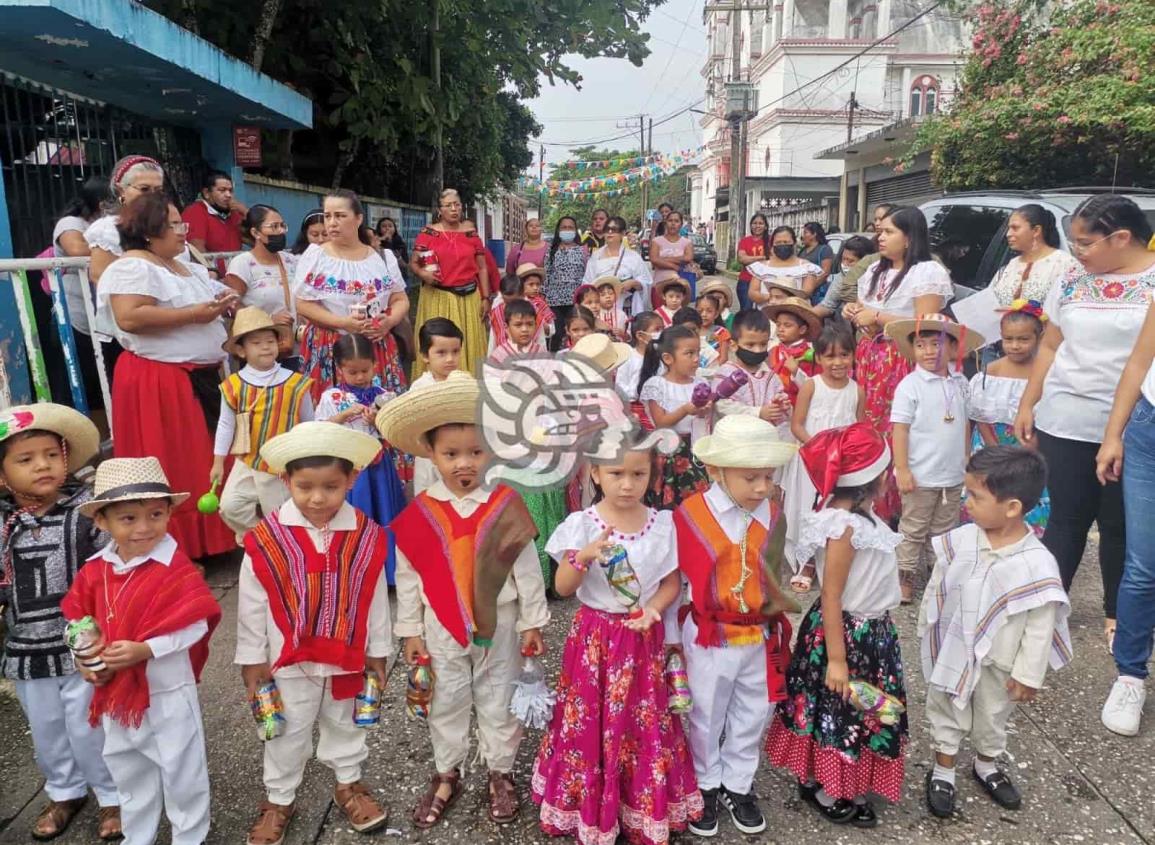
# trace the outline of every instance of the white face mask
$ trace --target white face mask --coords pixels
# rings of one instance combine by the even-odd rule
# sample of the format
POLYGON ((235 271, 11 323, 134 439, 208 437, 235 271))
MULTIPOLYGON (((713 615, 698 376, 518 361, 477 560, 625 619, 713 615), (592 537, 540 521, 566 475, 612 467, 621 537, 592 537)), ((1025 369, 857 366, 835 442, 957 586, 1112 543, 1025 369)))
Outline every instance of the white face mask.
POLYGON ((561 242, 570 243, 574 241, 576 237, 576 232, 572 230, 562 230, 558 232, 561 242))

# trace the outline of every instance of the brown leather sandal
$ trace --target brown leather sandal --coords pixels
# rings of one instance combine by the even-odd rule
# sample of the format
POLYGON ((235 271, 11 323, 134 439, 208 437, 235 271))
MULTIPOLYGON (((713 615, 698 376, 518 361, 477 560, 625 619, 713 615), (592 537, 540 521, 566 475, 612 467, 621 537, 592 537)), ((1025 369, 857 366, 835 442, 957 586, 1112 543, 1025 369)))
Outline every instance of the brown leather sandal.
POLYGON ((384 826, 388 820, 388 812, 372 796, 369 790, 361 781, 350 784, 338 784, 334 794, 334 801, 341 807, 354 830, 360 833, 372 832, 384 826))
POLYGON ((40 841, 46 841, 54 839, 64 833, 72 821, 87 801, 87 796, 58 802, 52 801, 45 805, 35 820, 31 832, 33 839, 40 841))
POLYGON ((427 829, 433 827, 442 817, 457 799, 463 790, 460 770, 455 769, 452 773, 446 775, 436 774, 432 777, 430 786, 413 812, 412 821, 415 826, 420 829, 427 829), (437 795, 438 789, 443 785, 450 785, 451 791, 449 798, 443 798, 437 795))
POLYGON ((110 806, 98 808, 98 836, 101 841, 110 842, 124 838, 122 827, 120 806, 110 806))
POLYGON ((250 829, 247 838, 247 845, 281 845, 284 839, 287 828, 295 813, 295 804, 285 805, 280 805, 267 801, 261 803, 260 813, 257 820, 250 829))
POLYGON ((519 801, 512 773, 489 772, 490 816, 496 824, 508 824, 515 820, 520 812, 519 801))

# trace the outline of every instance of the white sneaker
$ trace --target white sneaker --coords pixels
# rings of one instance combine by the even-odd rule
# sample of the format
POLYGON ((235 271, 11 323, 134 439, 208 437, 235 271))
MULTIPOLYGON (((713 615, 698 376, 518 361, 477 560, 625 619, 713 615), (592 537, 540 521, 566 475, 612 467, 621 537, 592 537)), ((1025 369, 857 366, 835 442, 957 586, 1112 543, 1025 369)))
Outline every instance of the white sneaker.
POLYGON ((1142 680, 1119 677, 1115 682, 1101 712, 1101 721, 1106 728, 1114 733, 1124 736, 1134 736, 1138 734, 1142 715, 1142 708, 1147 694, 1142 680))

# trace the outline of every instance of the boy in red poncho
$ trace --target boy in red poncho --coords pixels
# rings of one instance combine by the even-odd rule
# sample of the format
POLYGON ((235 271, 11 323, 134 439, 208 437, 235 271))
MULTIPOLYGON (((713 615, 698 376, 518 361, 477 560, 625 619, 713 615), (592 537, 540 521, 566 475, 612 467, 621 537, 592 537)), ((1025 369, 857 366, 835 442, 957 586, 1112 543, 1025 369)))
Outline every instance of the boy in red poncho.
POLYGON ((82 673, 96 686, 89 714, 92 724, 102 722, 105 734, 104 757, 120 795, 123 832, 127 845, 148 845, 156 839, 162 801, 171 824, 173 845, 201 845, 210 826, 210 797, 204 735, 196 686, 208 654, 207 642, 222 613, 202 575, 166 531, 173 508, 188 498, 188 493, 174 493, 156 457, 106 460, 96 471, 94 498, 78 508, 113 539, 82 568, 60 607, 69 621, 92 616, 103 635, 103 671, 82 673))

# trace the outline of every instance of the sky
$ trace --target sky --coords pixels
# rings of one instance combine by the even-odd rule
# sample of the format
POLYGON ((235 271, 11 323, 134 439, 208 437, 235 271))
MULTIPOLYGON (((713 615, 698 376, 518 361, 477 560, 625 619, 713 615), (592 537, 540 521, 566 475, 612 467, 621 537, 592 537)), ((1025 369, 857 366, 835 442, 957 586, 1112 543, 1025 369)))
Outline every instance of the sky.
MULTIPOLYGON (((703 96, 705 84, 700 72, 706 57, 706 37, 702 22, 703 0, 670 0, 651 12, 641 28, 650 35, 650 54, 639 68, 625 59, 568 57, 567 63, 582 75, 581 91, 567 85, 551 86, 543 79, 542 96, 526 102, 544 129, 539 139, 529 141, 535 155, 535 169, 541 142, 545 142, 547 165, 569 159, 569 148, 633 132, 630 137, 601 144, 607 148, 623 149, 638 146, 637 115, 645 114, 658 120, 679 111, 703 96)), ((654 152, 671 152, 699 146, 702 133, 697 122, 702 116, 688 112, 653 130, 654 152)))

